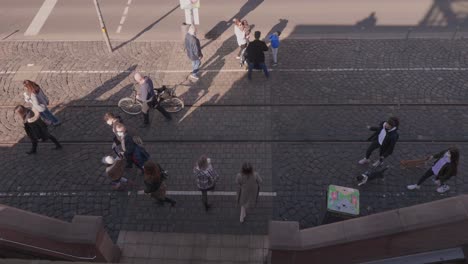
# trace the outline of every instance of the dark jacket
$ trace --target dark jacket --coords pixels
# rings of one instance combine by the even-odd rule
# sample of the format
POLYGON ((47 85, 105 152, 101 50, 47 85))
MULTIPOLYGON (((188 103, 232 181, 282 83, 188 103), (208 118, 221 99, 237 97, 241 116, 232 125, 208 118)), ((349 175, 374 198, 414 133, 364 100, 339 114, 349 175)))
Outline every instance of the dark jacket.
MULTIPOLYGON (((437 176, 438 179, 442 182, 443 182, 449 179, 450 177, 455 176, 456 176, 457 172, 456 164, 452 162, 445 164, 440 170, 437 176)), ((448 150, 449 149, 445 150, 433 155, 433 157, 435 160, 433 164, 434 165, 441 159, 448 150)))
POLYGON ((123 138, 125 147, 124 155, 128 162, 129 161, 133 161, 138 167, 142 168, 144 163, 148 160, 149 156, 150 156, 143 147, 135 143, 132 136, 130 134, 126 133, 123 138))
MULTIPOLYGON (((380 147, 380 156, 385 158, 392 154, 397 141, 399 140, 398 127, 397 129, 390 132, 387 132, 387 134, 381 146, 380 147)), ((383 128, 383 124, 386 122, 381 122, 379 126, 377 127, 370 127, 369 130, 374 131, 375 131, 368 139, 368 141, 378 141, 378 137, 380 133, 383 128)))
POLYGON ((195 60, 199 60, 202 55, 203 57, 201 50, 200 41, 194 36, 188 33, 187 33, 185 37, 185 48, 188 56, 190 60, 194 61, 195 60))
POLYGON ((246 48, 248 62, 256 64, 264 63, 265 61, 265 57, 264 52, 268 51, 268 47, 264 41, 261 41, 257 39, 252 42, 248 44, 247 49, 246 48))
POLYGON ((34 110, 28 109, 25 119, 24 128, 27 135, 32 141, 36 141, 41 139, 45 141, 45 140, 49 139, 50 135, 47 126, 40 117, 40 113, 34 110))

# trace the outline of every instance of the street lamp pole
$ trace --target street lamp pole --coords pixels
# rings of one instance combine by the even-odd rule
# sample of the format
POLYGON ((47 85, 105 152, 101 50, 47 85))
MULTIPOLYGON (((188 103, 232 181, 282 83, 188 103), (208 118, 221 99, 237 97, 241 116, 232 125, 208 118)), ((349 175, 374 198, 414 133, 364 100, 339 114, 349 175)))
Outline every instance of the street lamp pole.
POLYGON ((99 5, 98 0, 94 0, 94 4, 97 12, 101 28, 102 33, 108 48, 110 53, 114 52, 113 51, 108 34, 104 23, 101 11, 99 5))

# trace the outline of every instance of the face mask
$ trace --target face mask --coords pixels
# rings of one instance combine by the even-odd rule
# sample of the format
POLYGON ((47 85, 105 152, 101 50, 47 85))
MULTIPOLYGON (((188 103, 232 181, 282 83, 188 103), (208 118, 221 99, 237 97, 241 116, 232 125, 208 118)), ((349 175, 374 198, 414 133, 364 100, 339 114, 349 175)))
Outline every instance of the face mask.
POLYGON ((124 136, 124 132, 120 131, 119 132, 118 130, 117 135, 121 137, 124 136))
POLYGON ((444 157, 450 160, 451 156, 450 152, 446 152, 444 155, 444 157))
POLYGON ((111 126, 113 122, 111 120, 107 120, 106 123, 110 126, 111 126))

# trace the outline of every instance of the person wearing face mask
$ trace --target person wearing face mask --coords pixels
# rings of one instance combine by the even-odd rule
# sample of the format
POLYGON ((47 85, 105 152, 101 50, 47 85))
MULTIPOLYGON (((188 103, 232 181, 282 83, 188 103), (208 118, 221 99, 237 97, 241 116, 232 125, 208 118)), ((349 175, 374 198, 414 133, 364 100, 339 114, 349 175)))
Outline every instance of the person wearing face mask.
POLYGON ((449 191, 450 187, 444 183, 453 176, 456 176, 457 174, 459 159, 459 151, 456 147, 452 147, 447 150, 442 151, 434 155, 427 157, 427 159, 435 159, 433 165, 419 180, 416 184, 408 185, 407 189, 411 190, 420 189, 420 185, 427 179, 435 175, 434 183, 438 186, 437 192, 442 193, 449 191))
POLYGON ((368 148, 366 152, 366 156, 357 163, 362 165, 366 164, 370 162, 370 156, 374 150, 379 149, 379 159, 372 165, 375 167, 379 166, 383 161, 386 158, 391 155, 397 142, 399 138, 398 129, 399 123, 399 119, 396 117, 390 117, 386 122, 382 122, 379 126, 375 127, 366 126, 368 129, 376 132, 367 140, 372 142, 368 148))
POLYGON ((116 133, 118 138, 121 143, 121 147, 122 151, 118 155, 126 158, 127 164, 126 168, 131 168, 133 163, 134 164, 143 171, 143 167, 144 163, 148 160, 150 156, 148 152, 144 149, 142 145, 135 143, 133 136, 128 133, 126 127, 120 123, 115 124, 116 133))
POLYGON ((119 156, 121 143, 120 140, 118 138, 116 131, 115 125, 118 123, 123 123, 122 120, 123 119, 119 116, 114 115, 113 113, 108 112, 104 114, 104 121, 105 121, 107 125, 111 126, 112 130, 112 131, 114 134, 112 148, 114 152, 119 156))

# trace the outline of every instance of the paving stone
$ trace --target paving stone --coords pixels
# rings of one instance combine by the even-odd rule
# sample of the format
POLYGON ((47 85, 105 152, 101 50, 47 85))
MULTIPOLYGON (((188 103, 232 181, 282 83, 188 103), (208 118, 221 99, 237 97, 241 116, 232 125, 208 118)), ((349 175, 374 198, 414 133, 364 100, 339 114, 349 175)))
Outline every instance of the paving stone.
MULTIPOLYGON (((266 82, 258 71, 251 83, 246 80, 246 72, 221 70, 239 70, 236 60, 227 59, 236 52, 235 38, 215 42, 204 50, 205 58, 199 82, 186 80, 191 65, 174 42, 135 42, 123 47, 110 56, 102 52, 105 47, 102 42, 0 42, 0 142, 10 142, 12 146, 0 145, 1 172, 0 193, 7 192, 13 196, 0 196, 0 203, 69 221, 77 214, 101 215, 112 238, 123 246, 124 260, 144 261, 135 254, 161 259, 179 252, 167 244, 188 246, 229 246, 231 236, 214 238, 198 233, 266 235, 268 221, 272 219, 298 221, 303 228, 319 225, 323 214, 327 185, 332 184, 356 187, 355 177, 366 169, 356 164, 368 146, 366 124, 375 125, 392 114, 401 118, 400 139, 394 153, 387 161, 391 166, 384 179, 371 182, 361 187, 361 213, 365 215, 462 194, 468 191, 468 180, 459 175, 449 181, 451 191, 439 195, 428 182, 419 191, 409 192, 404 188, 424 173, 424 169, 399 169, 398 160, 421 157, 457 143, 462 153, 459 171, 466 171, 467 162, 462 158, 468 147, 465 143, 468 117, 465 111, 467 94, 468 40, 411 39, 407 42, 400 40, 284 40, 280 66, 271 72, 271 79, 266 82), (234 178, 243 162, 250 160, 264 179, 262 191, 277 192, 276 198, 260 197, 257 207, 250 210, 244 225, 238 222, 239 210, 235 197, 209 196, 214 205, 212 212, 205 213, 199 196, 176 196, 177 208, 157 207, 151 199, 133 194, 112 192, 99 159, 110 153, 111 130, 102 121, 102 114, 108 111, 119 113, 115 106, 120 98, 130 95, 134 80, 131 73, 140 70, 152 77, 157 87, 164 84, 177 88, 175 93, 185 101, 186 108, 174 116, 174 122, 166 123, 158 112, 151 113, 152 128, 147 130, 135 129, 142 137, 151 156, 169 170, 170 177, 167 182, 169 190, 197 191, 191 168, 202 153, 209 155, 221 177, 216 191, 238 191, 234 178), (50 151, 50 143, 39 143, 38 156, 24 156, 31 145, 12 110, 16 104, 23 103, 21 78, 5 71, 23 71, 29 62, 39 67, 31 75, 47 93, 51 101, 50 109, 63 121, 63 125, 51 131, 65 142, 63 151, 50 151), (179 235, 166 239, 161 235, 138 235, 132 231, 180 233, 189 232, 192 236, 179 235), (42 196, 23 196, 25 192, 50 194, 42 196)), ((268 248, 268 238, 251 237, 247 240, 236 238, 236 246, 250 247, 249 251, 236 253, 240 260, 249 261, 245 256, 257 259, 261 248, 268 248)), ((220 263, 220 249, 200 250, 194 247, 191 254, 196 260, 220 263)), ((126 175, 138 184, 133 191, 143 188, 143 177, 135 170, 127 170, 126 175)), ((129 127, 135 127, 141 122, 141 116, 130 117, 121 113, 129 127)))

